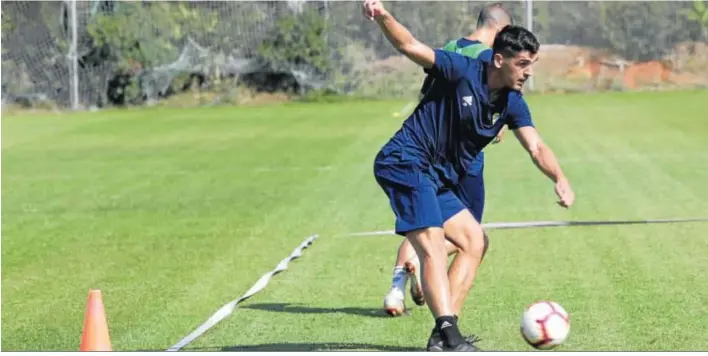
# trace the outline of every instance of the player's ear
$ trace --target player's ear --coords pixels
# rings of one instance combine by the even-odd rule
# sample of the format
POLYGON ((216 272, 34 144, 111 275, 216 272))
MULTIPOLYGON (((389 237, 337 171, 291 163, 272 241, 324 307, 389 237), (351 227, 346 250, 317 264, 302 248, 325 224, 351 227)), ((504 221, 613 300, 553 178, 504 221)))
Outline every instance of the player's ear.
POLYGON ((493 62, 494 67, 498 69, 502 67, 503 59, 504 59, 502 55, 500 53, 496 53, 495 55, 494 53, 492 64, 493 62))

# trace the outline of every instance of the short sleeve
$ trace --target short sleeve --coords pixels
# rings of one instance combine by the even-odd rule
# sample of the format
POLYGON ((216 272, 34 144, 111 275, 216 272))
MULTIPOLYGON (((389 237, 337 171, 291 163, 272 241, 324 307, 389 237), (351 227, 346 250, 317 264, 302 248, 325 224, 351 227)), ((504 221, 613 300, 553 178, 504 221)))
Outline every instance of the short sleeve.
POLYGON ((439 49, 434 50, 435 57, 434 66, 428 71, 431 75, 437 78, 442 78, 448 81, 453 82, 458 81, 465 76, 465 75, 474 64, 473 64, 475 60, 456 53, 439 49))
POLYGON ((508 114, 509 118, 507 122, 509 129, 515 130, 524 127, 534 127, 534 124, 532 120, 530 110, 526 102, 520 94, 512 92, 510 95, 508 107, 508 114))
MULTIPOLYGON (((450 41, 443 46, 442 49, 448 51, 452 51, 454 52, 457 46, 456 43, 456 41, 450 41)), ((424 68, 423 70, 426 74, 430 74, 430 70, 424 68)), ((429 81, 432 82, 432 79, 429 80, 429 81)), ((428 80, 427 78, 426 79, 427 82, 428 80)))
POLYGON ((427 75, 424 80, 423 84, 420 90, 420 93, 424 95, 429 91, 433 83, 434 79, 431 75, 427 75))

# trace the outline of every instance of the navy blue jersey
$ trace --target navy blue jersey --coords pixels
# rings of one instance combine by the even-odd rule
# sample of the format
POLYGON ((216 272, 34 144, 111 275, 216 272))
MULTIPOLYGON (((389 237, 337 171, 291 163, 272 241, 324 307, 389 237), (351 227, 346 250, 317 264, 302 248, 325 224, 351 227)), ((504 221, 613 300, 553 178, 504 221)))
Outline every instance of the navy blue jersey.
MULTIPOLYGON (((479 41, 475 40, 471 40, 463 37, 449 42, 442 49, 454 52, 473 58, 477 58, 485 62, 491 62, 493 50, 479 41)), ((468 161, 466 174, 476 176, 481 174, 484 166, 484 152, 480 152, 475 156, 471 156, 465 155, 465 159, 468 161)), ((432 90, 438 90, 438 88, 433 88, 434 76, 427 75, 421 89, 421 95, 425 95, 432 90)), ((427 74, 429 70, 424 70, 427 74)))
POLYGON ((404 148, 406 154, 414 156, 423 163, 429 164, 434 168, 440 180, 448 183, 457 184, 460 175, 468 171, 469 157, 476 157, 481 150, 492 141, 506 124, 511 130, 533 125, 529 109, 520 92, 508 89, 502 91, 494 102, 490 101, 487 82, 487 68, 485 62, 441 49, 435 49, 435 64, 428 71, 435 79, 435 91, 425 95, 414 111, 405 121, 395 140, 404 148))
MULTIPOLYGON (((441 49, 454 52, 473 58, 477 58, 488 63, 492 60, 492 55, 493 51, 487 46, 476 40, 471 40, 463 37, 449 42, 441 49)), ((427 75, 422 86, 420 91, 423 96, 431 89, 434 77, 429 75, 427 75)), ((428 73, 428 69, 424 69, 424 73, 428 73)))

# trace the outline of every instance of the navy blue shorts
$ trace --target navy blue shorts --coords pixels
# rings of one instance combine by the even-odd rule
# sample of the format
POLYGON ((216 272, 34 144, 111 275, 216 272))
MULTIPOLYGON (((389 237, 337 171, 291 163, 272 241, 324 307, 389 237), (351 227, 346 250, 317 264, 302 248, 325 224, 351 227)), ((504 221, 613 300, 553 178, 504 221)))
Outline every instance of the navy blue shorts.
POLYGON ((465 175, 461 180, 458 186, 454 187, 454 192, 460 200, 470 211, 479 224, 482 222, 485 204, 485 192, 483 172, 483 165, 479 172, 472 175, 465 175))
POLYGON ((404 236, 407 232, 418 229, 433 227, 443 227, 444 222, 467 207, 477 219, 481 218, 484 200, 484 196, 478 197, 480 189, 483 193, 484 187, 481 173, 475 176, 464 176, 458 186, 448 188, 443 186, 416 157, 404 155, 401 150, 387 145, 377 154, 374 165, 374 174, 378 183, 388 197, 393 211, 396 217, 395 228, 396 233, 404 236))

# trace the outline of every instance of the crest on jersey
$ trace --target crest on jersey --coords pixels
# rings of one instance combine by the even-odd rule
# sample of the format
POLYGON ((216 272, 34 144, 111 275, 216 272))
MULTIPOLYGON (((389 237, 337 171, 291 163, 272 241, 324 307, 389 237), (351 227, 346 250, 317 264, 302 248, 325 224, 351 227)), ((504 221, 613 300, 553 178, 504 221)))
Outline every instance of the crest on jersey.
POLYGON ((498 121, 501 116, 500 113, 494 113, 492 114, 492 118, 491 122, 493 126, 497 121, 498 121))

